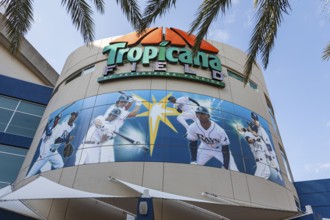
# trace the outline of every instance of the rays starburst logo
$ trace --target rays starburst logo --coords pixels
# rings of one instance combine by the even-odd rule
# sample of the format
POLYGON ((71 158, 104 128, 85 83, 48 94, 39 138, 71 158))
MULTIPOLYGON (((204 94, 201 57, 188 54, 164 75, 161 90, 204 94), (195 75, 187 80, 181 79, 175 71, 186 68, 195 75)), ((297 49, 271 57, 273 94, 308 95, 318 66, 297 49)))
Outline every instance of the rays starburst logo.
POLYGON ((135 117, 148 117, 149 132, 150 156, 152 156, 153 151, 157 136, 158 136, 158 132, 160 124, 162 123, 167 126, 172 130, 177 133, 177 131, 173 125, 168 118, 168 116, 176 116, 179 114, 175 108, 166 107, 167 101, 169 96, 170 98, 171 94, 171 93, 164 97, 160 100, 156 100, 156 99, 153 95, 152 97, 152 101, 150 102, 146 100, 139 96, 135 95, 133 96, 135 97, 142 101, 142 105, 146 108, 146 111, 139 114, 135 117))

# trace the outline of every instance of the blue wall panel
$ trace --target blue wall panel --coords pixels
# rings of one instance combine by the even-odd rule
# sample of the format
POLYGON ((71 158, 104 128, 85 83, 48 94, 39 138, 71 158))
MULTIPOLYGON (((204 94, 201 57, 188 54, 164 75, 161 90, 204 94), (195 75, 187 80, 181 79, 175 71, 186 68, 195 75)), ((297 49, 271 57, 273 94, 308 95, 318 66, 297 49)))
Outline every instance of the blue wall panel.
POLYGON ((20 80, 8 77, 0 74, 0 94, 13 97, 24 100, 45 105, 47 105, 50 99, 53 88, 39 85, 20 80))
POLYGON ((324 179, 322 180, 315 180, 311 181, 295 182, 294 184, 297 190, 300 201, 303 208, 307 205, 311 205, 313 210, 313 215, 302 217, 296 219, 303 220, 320 220, 323 218, 330 218, 330 179, 324 179))
MULTIPOLYGON (((40 85, 13 78, 6 76, 0 74, 0 95, 2 95, 28 101, 43 105, 47 105, 51 97, 52 92, 53 88, 40 85)), ((33 138, 24 137, 16 135, 5 133, 0 132, 0 144, 8 145, 13 146, 20 147, 28 149, 30 146, 33 138)))
POLYGON ((32 142, 32 138, 25 137, 11 134, 5 133, 0 132, 0 144, 2 144, 12 146, 19 147, 27 149, 29 149, 30 146, 32 142))

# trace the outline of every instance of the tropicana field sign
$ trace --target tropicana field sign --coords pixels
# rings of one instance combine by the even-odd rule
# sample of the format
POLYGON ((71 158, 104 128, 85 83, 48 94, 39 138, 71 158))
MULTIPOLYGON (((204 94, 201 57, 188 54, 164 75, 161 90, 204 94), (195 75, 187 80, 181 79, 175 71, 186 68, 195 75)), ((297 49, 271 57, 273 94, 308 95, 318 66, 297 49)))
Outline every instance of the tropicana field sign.
POLYGON ((117 74, 113 74, 117 68, 117 66, 123 65, 128 62, 132 64, 131 73, 125 73, 125 77, 140 76, 168 76, 198 80, 224 87, 224 83, 222 83, 224 76, 222 72, 222 63, 217 55, 218 49, 204 40, 201 44, 200 50, 195 57, 193 57, 190 49, 186 48, 186 44, 191 48, 194 44, 196 37, 178 29, 172 28, 167 28, 164 36, 162 32, 162 28, 154 28, 152 29, 148 29, 144 35, 138 36, 135 32, 124 36, 113 41, 103 49, 103 54, 108 54, 107 65, 103 74, 105 76, 97 81, 101 82, 111 78, 118 78, 117 74), (184 68, 183 73, 161 74, 167 72, 167 63, 183 65, 184 68), (198 76, 190 68, 191 66, 204 69, 209 69, 211 73, 211 79, 198 76), (154 72, 136 74, 138 64, 145 66, 153 65, 154 72), (139 42, 142 46, 138 46, 139 42))

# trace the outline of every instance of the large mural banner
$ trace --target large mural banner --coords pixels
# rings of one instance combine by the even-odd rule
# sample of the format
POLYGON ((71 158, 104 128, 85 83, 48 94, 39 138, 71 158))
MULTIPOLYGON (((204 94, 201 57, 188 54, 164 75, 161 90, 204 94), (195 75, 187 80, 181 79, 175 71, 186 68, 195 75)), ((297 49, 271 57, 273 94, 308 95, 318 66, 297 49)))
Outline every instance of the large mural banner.
POLYGON ((154 90, 136 90, 132 91, 122 91, 95 96, 80 100, 65 106, 52 113, 40 139, 39 145, 26 177, 32 176, 42 172, 72 166, 95 163, 136 161, 181 163, 227 169, 245 173, 269 180, 283 185, 282 175, 267 122, 264 118, 252 111, 243 107, 224 100, 199 94, 176 91, 154 90))

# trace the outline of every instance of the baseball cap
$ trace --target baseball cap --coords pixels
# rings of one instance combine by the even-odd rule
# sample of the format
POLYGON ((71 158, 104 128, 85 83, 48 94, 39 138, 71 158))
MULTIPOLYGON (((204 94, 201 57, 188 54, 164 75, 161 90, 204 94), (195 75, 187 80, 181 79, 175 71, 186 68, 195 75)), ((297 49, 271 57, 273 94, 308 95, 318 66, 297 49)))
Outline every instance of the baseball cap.
POLYGON ((209 111, 206 107, 202 106, 198 106, 195 112, 198 113, 204 114, 208 114, 209 116, 209 111))
POLYGON ((71 115, 75 115, 77 118, 79 114, 77 110, 76 112, 72 112, 71 115))
POLYGON ((258 116, 255 112, 251 112, 251 118, 255 120, 258 120, 258 116))

